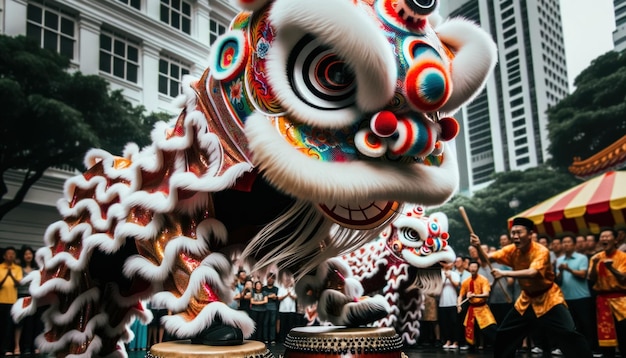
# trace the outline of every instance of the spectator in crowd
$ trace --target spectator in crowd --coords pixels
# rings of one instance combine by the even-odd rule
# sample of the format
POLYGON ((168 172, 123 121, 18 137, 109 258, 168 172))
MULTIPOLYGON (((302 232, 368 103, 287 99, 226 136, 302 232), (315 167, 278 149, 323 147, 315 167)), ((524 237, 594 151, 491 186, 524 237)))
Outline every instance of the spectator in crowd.
POLYGON ((264 321, 264 336, 263 338, 266 344, 276 345, 277 324, 278 316, 278 287, 274 285, 276 276, 274 272, 267 275, 267 284, 263 288, 263 293, 267 298, 266 309, 266 313, 264 321))
POLYGON ((494 317, 487 304, 487 302, 490 292, 490 285, 487 279, 478 273, 479 269, 479 264, 476 260, 470 263, 469 270, 472 276, 463 282, 457 300, 457 306, 459 313, 461 310, 461 303, 466 297, 469 303, 466 317, 464 319, 465 332, 464 333, 465 341, 473 347, 476 342, 476 334, 477 328, 481 331, 489 343, 492 343, 495 338, 496 332, 496 322, 494 317))
POLYGON ((602 251, 603 250, 598 247, 598 237, 595 235, 590 233, 586 235, 586 254, 588 258, 590 258, 600 251, 602 251))
POLYGON ((264 294, 263 285, 259 280, 254 283, 254 289, 252 293, 251 301, 250 316, 256 324, 256 329, 252 337, 253 341, 254 340, 260 341, 264 339, 264 334, 263 330, 264 326, 266 311, 266 306, 268 299, 266 295, 264 294))
POLYGON ((248 277, 247 273, 244 268, 239 268, 238 272, 237 273, 237 284, 238 290, 239 292, 243 291, 243 288, 246 281, 248 277))
POLYGON ((442 347, 444 349, 458 349, 457 326, 457 313, 456 309, 457 297, 457 289, 460 284, 460 279, 458 274, 452 270, 453 263, 443 263, 441 272, 443 283, 441 292, 439 297, 438 310, 437 314, 439 323, 440 335, 441 341, 445 342, 442 347))
POLYGON ((617 242, 618 248, 621 252, 622 251, 626 252, 626 225, 622 224, 619 224, 615 226, 615 230, 617 234, 616 240, 617 242))
POLYGON ((151 311, 153 315, 153 319, 148 325, 148 333, 147 331, 148 339, 148 347, 160 343, 164 341, 164 336, 165 332, 164 327, 160 319, 168 314, 168 309, 151 301, 149 301, 148 306, 151 311))
MULTIPOLYGON (((491 292, 489 296, 489 307, 494 316, 497 323, 503 321, 504 317, 510 310, 513 306, 512 298, 514 294, 513 290, 515 281, 512 277, 505 277, 492 284, 491 292)), ((507 234, 501 235, 499 240, 501 248, 511 244, 510 240, 507 234)), ((511 267, 497 263, 493 263, 491 267, 503 270, 511 270, 511 267)))
MULTIPOLYGON (((29 355, 32 353, 38 354, 39 352, 35 344, 35 339, 43 330, 43 325, 41 321, 41 309, 38 309, 34 315, 30 315, 24 318, 16 325, 15 332, 15 348, 14 353, 21 351, 22 355, 29 355)), ((22 276, 25 277, 32 272, 40 269, 35 260, 35 254, 33 249, 28 246, 22 246, 19 257, 22 268, 22 276)), ((18 298, 30 296, 28 284, 24 283, 18 286, 18 298)))
POLYGON ((599 243, 603 250, 592 256, 587 278, 594 283, 593 288, 596 292, 596 304, 598 335, 598 340, 601 352, 605 358, 615 357, 615 346, 617 345, 622 356, 626 350, 626 253, 617 250, 616 233, 613 228, 606 227, 601 229, 599 243))
MULTIPOLYGON (((132 351, 145 350, 147 347, 147 325, 142 322, 138 319, 135 319, 130 328, 134 334, 134 338, 128 343, 127 348, 128 350, 132 351)), ((142 302, 146 307, 147 302, 142 302)))
POLYGON ((18 299, 17 289, 22 279, 22 268, 15 263, 16 259, 16 251, 13 246, 5 248, 3 255, 3 262, 0 266, 0 338, 2 342, 1 347, 3 354, 7 355, 20 354, 19 345, 14 346, 14 326, 10 311, 12 306, 18 299))
MULTIPOLYGON (((556 281, 560 286, 573 319, 577 330, 586 338, 590 347, 595 347, 594 331, 595 321, 593 314, 595 311, 587 282, 588 260, 585 255, 575 251, 574 233, 564 233, 561 238, 561 244, 564 255, 558 258, 556 263, 557 271, 556 281)), ((551 353, 558 355, 561 352, 557 349, 551 353)))
POLYGON ((550 259, 552 264, 555 265, 558 258, 562 256, 563 252, 562 251, 561 238, 558 236, 551 239, 549 248, 550 250, 550 259))
MULTIPOLYGON (((574 357, 587 358, 592 356, 590 348, 582 335, 575 330, 574 322, 565 304, 565 300, 559 286, 554 284, 555 275, 549 260, 549 251, 543 246, 532 241, 530 235, 534 230, 534 224, 532 220, 525 218, 518 217, 513 220, 510 236, 514 244, 505 247, 493 253, 485 254, 492 260, 510 266, 513 270, 506 271, 498 269, 493 270, 494 278, 509 277, 517 278, 522 289, 521 293, 514 306, 498 328, 494 346, 494 357, 501 358, 513 358, 526 333, 532 328, 536 329, 541 326, 550 338, 554 340, 567 357, 574 357)), ((480 239, 476 234, 471 234, 470 243, 476 246, 480 246, 480 239)))
MULTIPOLYGON (((460 281, 461 282, 463 281, 471 275, 467 270, 464 260, 465 262, 464 257, 459 255, 455 259, 453 271, 454 271, 459 275, 460 281)), ((469 262, 469 257, 468 260, 469 262)))
POLYGON ((278 338, 279 342, 284 342, 288 334, 292 328, 296 327, 297 323, 296 302, 297 296, 295 292, 294 280, 292 274, 284 274, 281 287, 279 287, 278 295, 279 307, 279 334, 278 338))
POLYGON ((441 347, 440 338, 440 333, 438 321, 438 303, 437 298, 427 294, 424 297, 423 307, 421 311, 420 328, 420 335, 417 343, 422 346, 441 347))
POLYGON ((238 309, 244 311, 250 315, 251 300, 253 291, 253 281, 248 277, 244 283, 244 287, 239 296, 239 305, 238 309))
POLYGON ((549 237, 545 235, 538 235, 537 238, 537 242, 543 246, 549 249, 549 237))
POLYGON ((575 251, 586 256, 586 239, 585 235, 580 235, 580 234, 575 237, 575 251))

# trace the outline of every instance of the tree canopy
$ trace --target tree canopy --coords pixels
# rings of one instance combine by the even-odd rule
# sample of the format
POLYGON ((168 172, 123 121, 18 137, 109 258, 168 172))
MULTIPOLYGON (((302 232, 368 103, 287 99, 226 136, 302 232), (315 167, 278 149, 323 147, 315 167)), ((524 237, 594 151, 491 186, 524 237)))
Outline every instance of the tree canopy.
POLYGON ((572 164, 574 156, 586 159, 620 138, 626 134, 626 54, 611 51, 595 59, 590 66, 581 72, 575 80, 576 90, 570 95, 566 97, 548 111, 548 125, 550 144, 548 149, 552 156, 550 164, 556 168, 566 169, 572 164))
POLYGON ((429 213, 437 211, 443 212, 448 216, 450 237, 449 242, 457 252, 466 253, 469 245, 469 231, 460 215, 458 208, 463 205, 470 220, 473 229, 483 243, 499 248, 499 236, 508 232, 507 219, 559 193, 580 183, 573 175, 552 169, 547 166, 540 166, 522 171, 513 171, 494 174, 494 180, 490 186, 478 191, 470 198, 463 195, 457 195, 441 207, 429 209, 429 213), (520 207, 510 208, 510 202, 517 198, 520 207))
POLYGON ((158 113, 144 114, 143 106, 134 106, 118 91, 110 91, 108 83, 100 77, 69 71, 70 60, 54 52, 43 49, 26 37, 11 37, 0 35, 0 120, 0 200, 4 197, 8 190, 4 177, 7 170, 20 170, 25 174, 22 186, 13 199, 3 201, 0 207, 0 219, 11 210, 19 205, 32 185, 42 176, 46 169, 56 166, 68 166, 78 169, 84 169, 82 163, 86 151, 94 147, 104 149, 112 153, 121 153, 127 142, 136 142, 140 147, 150 143, 150 131, 156 121, 165 119, 165 114, 158 113))

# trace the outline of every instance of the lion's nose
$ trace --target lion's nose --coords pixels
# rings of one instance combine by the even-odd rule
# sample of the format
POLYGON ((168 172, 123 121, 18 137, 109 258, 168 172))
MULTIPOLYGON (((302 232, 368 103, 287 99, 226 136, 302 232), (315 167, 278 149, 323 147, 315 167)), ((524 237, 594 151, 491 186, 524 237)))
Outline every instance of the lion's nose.
POLYGON ((401 156, 424 157, 430 154, 440 155, 443 147, 440 140, 447 141, 452 139, 458 134, 458 124, 454 118, 448 117, 438 120, 439 126, 431 121, 424 121, 408 117, 398 117, 391 111, 381 111, 372 116, 369 127, 361 129, 355 136, 355 146, 360 153, 369 157, 376 158, 388 154, 396 157, 401 156))

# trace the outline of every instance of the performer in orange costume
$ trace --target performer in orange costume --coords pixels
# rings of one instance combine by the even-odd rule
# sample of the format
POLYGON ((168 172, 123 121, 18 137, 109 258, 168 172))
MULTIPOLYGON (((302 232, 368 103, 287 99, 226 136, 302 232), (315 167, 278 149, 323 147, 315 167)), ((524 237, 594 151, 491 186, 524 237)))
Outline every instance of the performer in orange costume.
POLYGON ((599 344, 604 357, 615 357, 615 346, 619 346, 620 352, 626 352, 626 253, 617 250, 616 232, 611 228, 601 228, 599 242, 603 250, 592 257, 587 278, 594 283, 593 288, 596 292, 596 307, 598 336, 599 344))
MULTIPOLYGON (((490 260, 512 267, 512 271, 504 271, 496 268, 492 271, 494 278, 507 277, 517 278, 522 290, 512 310, 507 315, 498 329, 494 346, 494 357, 503 358, 515 358, 515 351, 529 331, 541 327, 566 357, 592 357, 592 353, 584 337, 576 331, 573 320, 566 306, 564 297, 559 287, 554 283, 555 275, 550 262, 548 249, 530 239, 535 225, 530 219, 518 217, 514 219, 510 234, 513 244, 508 245, 497 251, 487 254, 490 260)), ((480 245, 480 240, 477 235, 471 234, 470 242, 473 246, 480 245)))
POLYGON ((476 322, 487 339, 489 343, 493 343, 496 335, 496 321, 487 303, 490 292, 490 284, 486 277, 478 274, 479 264, 476 260, 469 263, 469 270, 471 277, 462 282, 461 288, 457 301, 457 309, 460 314, 462 307, 462 300, 466 296, 470 304, 464 321, 465 331, 465 339, 470 345, 474 345, 475 341, 475 324, 476 322))

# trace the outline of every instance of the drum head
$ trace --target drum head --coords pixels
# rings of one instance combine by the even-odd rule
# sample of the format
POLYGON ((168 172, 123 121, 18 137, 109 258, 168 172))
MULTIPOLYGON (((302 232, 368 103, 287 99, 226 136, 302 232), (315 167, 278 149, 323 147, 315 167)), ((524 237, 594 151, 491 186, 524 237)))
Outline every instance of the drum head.
POLYGON ((274 358, 273 354, 269 351, 263 343, 256 341, 244 341, 243 345, 227 346, 211 346, 196 344, 191 344, 190 340, 175 341, 160 343, 152 346, 146 355, 146 358, 239 358, 274 358))

